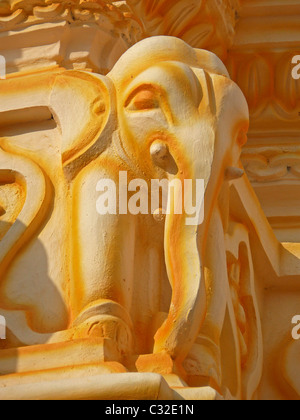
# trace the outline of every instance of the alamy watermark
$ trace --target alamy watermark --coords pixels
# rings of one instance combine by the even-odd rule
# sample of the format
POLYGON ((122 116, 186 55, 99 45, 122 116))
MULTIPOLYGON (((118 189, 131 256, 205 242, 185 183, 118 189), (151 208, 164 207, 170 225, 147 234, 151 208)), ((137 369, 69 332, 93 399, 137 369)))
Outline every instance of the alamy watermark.
POLYGON ((6 79, 6 60, 4 56, 0 55, 0 80, 6 79))
POLYGON ((300 338, 300 315, 295 315, 292 320, 292 324, 295 325, 295 326, 292 331, 292 337, 293 339, 298 341, 300 338))
POLYGON ((0 340, 6 340, 6 319, 2 316, 0 316, 0 340))
POLYGON ((101 179, 97 184, 96 190, 101 193, 96 203, 97 212, 101 215, 109 214, 114 215, 118 214, 123 215, 129 214, 136 215, 146 215, 151 214, 158 219, 168 214, 185 215, 185 223, 189 226, 196 226, 202 224, 204 220, 204 197, 205 185, 204 180, 200 179, 195 180, 189 179, 182 180, 178 179, 169 180, 167 179, 154 179, 149 183, 142 179, 134 179, 128 182, 128 173, 122 170, 119 174, 118 186, 114 180, 110 179, 101 179))
POLYGON ((300 78, 300 55, 295 55, 292 60, 292 64, 296 66, 293 67, 292 73, 292 76, 294 80, 299 80, 300 78))
MULTIPOLYGON (((300 315, 295 315, 292 319, 292 324, 296 326, 292 329, 292 338, 297 341, 300 340, 300 315)), ((300 55, 295 55, 292 60, 292 64, 296 66, 293 67, 292 73, 292 76, 294 80, 299 80, 300 78, 300 55)))

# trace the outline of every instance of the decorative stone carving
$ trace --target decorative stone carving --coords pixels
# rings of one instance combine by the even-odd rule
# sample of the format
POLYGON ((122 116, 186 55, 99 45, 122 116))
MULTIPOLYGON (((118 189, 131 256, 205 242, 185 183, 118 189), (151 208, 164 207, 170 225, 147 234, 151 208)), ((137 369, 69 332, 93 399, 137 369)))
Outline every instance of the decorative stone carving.
POLYGON ((292 57, 298 53, 300 5, 294 2, 247 0, 204 0, 195 4, 187 0, 150 2, 146 0, 110 1, 0 1, 0 53, 6 60, 7 78, 0 83, 0 399, 194 399, 199 400, 238 399, 299 399, 298 342, 292 336, 292 321, 299 310, 300 287, 299 210, 298 82, 292 78, 292 57), (169 206, 158 204, 152 208, 151 179, 175 181, 175 192, 180 198, 180 180, 204 178, 204 223, 194 226, 186 209, 178 215, 175 197, 169 196, 169 206), (104 179, 112 182, 117 193, 123 194, 125 186, 128 203, 146 203, 151 210, 137 215, 125 211, 121 200, 111 214, 99 214, 98 205, 104 179), (250 128, 247 146, 248 110, 245 95, 250 109, 250 128), (179 38, 157 37, 152 35, 174 35, 179 38), (219 58, 225 60, 230 76, 219 58), (144 187, 138 190, 137 177, 144 187), (164 215, 164 207, 172 211, 164 215))
POLYGON ((279 2, 272 0, 267 2, 243 0, 239 12, 240 18, 236 26, 236 32, 233 44, 229 50, 226 65, 233 80, 240 86, 248 102, 250 111, 250 119, 249 142, 243 153, 242 161, 249 176, 266 214, 279 239, 286 241, 294 240, 296 235, 291 233, 291 226, 295 227, 295 217, 300 217, 292 200, 298 196, 299 180, 296 174, 299 131, 299 81, 292 77, 293 67, 293 57, 297 56, 300 50, 299 39, 299 27, 297 23, 299 19, 300 7, 299 2, 279 2), (288 219, 281 208, 284 201, 288 209, 293 209, 293 215, 288 219))
POLYGON ((146 0, 123 1, 101 0, 60 0, 56 1, 46 0, 15 1, 14 0, 0 1, 0 54, 6 57, 8 74, 18 71, 29 71, 57 65, 69 69, 91 70, 101 74, 107 74, 121 56, 128 48, 144 38, 156 35, 167 35, 178 36, 194 47, 208 49, 214 52, 222 59, 226 59, 228 47, 233 43, 234 30, 238 15, 239 6, 237 0, 217 0, 201 1, 196 4, 188 5, 186 0, 172 0, 171 5, 168 0, 156 2, 154 7, 146 0))
POLYGON ((24 1, 14 1, 10 0, 0 2, 0 54, 6 58, 7 66, 7 73, 13 73, 19 71, 31 71, 40 68, 59 66, 69 69, 88 69, 104 74, 108 73, 119 58, 130 46, 143 38, 142 25, 127 6, 125 2, 104 0, 97 1, 61 0, 53 2, 48 0, 24 1))
POLYGON ((235 0, 224 0, 226 1, 215 0, 192 2, 188 2, 185 0, 175 0, 171 2, 167 0, 164 0, 154 3, 150 0, 127 0, 127 2, 137 16, 139 16, 143 24, 145 32, 149 35, 153 36, 158 35, 170 35, 179 37, 194 47, 199 48, 204 48, 214 52, 222 59, 226 58, 228 49, 232 44, 235 31, 235 26, 238 19, 238 15, 240 8, 239 1, 235 0), (164 15, 164 19, 160 18, 164 15))
MULTIPOLYGON (((210 383, 211 371, 204 366, 200 376, 207 376, 207 385, 214 383, 221 387, 218 342, 223 320, 216 313, 215 300, 206 302, 206 287, 216 292, 220 281, 212 264, 220 257, 213 249, 216 238, 224 238, 223 222, 217 202, 224 184, 244 173, 239 168, 239 158, 247 129, 247 105, 238 87, 231 82, 221 61, 211 53, 193 49, 177 38, 160 37, 148 39, 135 46, 124 55, 107 77, 80 72, 58 70, 8 79, 2 83, 1 127, 2 172, 14 171, 6 185, 18 187, 24 203, 17 220, 15 214, 7 221, 12 225, 1 241, 1 306, 7 319, 9 332, 5 347, 41 344, 41 348, 32 348, 32 355, 51 351, 53 343, 59 343, 60 353, 38 367, 43 370, 63 366, 63 349, 74 354, 74 364, 82 365, 76 346, 84 342, 86 346, 97 345, 103 349, 102 362, 120 362, 129 369, 177 376, 183 380, 189 380, 182 364, 187 357, 205 320, 207 310, 210 314, 209 329, 205 327, 200 339, 212 343, 217 352, 212 358, 209 347, 201 345, 196 357, 214 361, 216 371, 210 383), (185 215, 167 214, 165 222, 158 222, 150 215, 99 215, 96 211, 98 179, 109 178, 118 183, 119 171, 126 171, 129 178, 183 180, 187 178, 205 180, 205 222, 200 226, 188 226, 185 215), (19 143, 27 131, 32 134, 36 123, 44 120, 51 147, 44 158, 40 158, 41 133, 30 143, 19 143), (42 258, 29 274, 20 296, 18 291, 24 278, 24 271, 36 250, 44 242, 50 272, 42 258), (167 159, 161 161, 154 159, 151 145, 158 141, 166 146, 167 159), (51 286, 53 295, 49 302, 53 305, 51 313, 43 299, 43 290, 51 286), (206 281, 204 272, 206 247, 212 248, 207 270, 213 270, 206 281), (207 238, 211 223, 216 227, 216 237, 209 246, 207 238), (31 177, 35 178, 34 197, 30 198, 31 177), (17 123, 22 134, 18 136, 17 123), (39 269, 45 269, 43 278, 39 269), (57 222, 62 229, 57 232, 57 222), (28 97, 28 90, 35 93, 28 97)), ((189 372, 190 379, 196 384, 195 373, 189 372)), ((91 354, 86 361, 92 363, 94 359, 91 354)), ((26 362, 19 372, 26 372, 26 362)), ((224 252, 224 266, 226 271, 226 256, 224 252)))

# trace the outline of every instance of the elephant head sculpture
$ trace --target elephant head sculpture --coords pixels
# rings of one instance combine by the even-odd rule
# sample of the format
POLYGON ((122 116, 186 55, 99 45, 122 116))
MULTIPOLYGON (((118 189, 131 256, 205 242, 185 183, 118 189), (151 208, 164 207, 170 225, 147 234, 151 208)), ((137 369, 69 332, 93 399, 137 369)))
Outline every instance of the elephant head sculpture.
POLYGON ((205 192, 205 215, 203 223, 189 223, 189 216, 185 211, 177 215, 173 204, 168 203, 172 210, 165 219, 164 243, 165 261, 169 280, 172 287, 172 299, 167 319, 155 335, 154 353, 167 352, 175 360, 182 361, 187 355, 198 333, 206 314, 206 292, 203 268, 206 238, 213 208, 216 204, 223 183, 230 178, 240 177, 243 172, 240 167, 239 160, 242 146, 245 142, 248 125, 248 107, 241 91, 230 79, 226 69, 220 60, 213 54, 206 51, 193 49, 181 40, 170 37, 157 37, 144 40, 125 53, 108 76, 112 79, 116 89, 118 110, 119 133, 123 148, 128 158, 143 173, 156 177, 181 180, 192 179, 196 189, 196 181, 200 179, 204 180, 205 192))

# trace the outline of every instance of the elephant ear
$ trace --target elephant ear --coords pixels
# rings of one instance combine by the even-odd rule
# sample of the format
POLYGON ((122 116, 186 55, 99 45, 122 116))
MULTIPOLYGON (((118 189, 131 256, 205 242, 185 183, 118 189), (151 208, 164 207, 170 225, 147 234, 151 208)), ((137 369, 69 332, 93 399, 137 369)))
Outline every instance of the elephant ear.
POLYGON ((114 88, 112 82, 106 77, 78 71, 67 71, 58 75, 55 79, 50 98, 49 106, 53 116, 61 132, 61 146, 62 164, 66 174, 69 178, 73 178, 79 170, 102 153, 108 146, 111 140, 115 120, 114 107, 112 103, 114 96, 112 93, 114 88))
POLYGON ((38 74, 17 75, 1 81, 0 98, 0 131, 2 126, 12 125, 16 128, 20 124, 41 122, 54 118, 61 134, 60 145, 62 164, 68 174, 96 157, 103 152, 110 142, 115 116, 115 107, 112 103, 114 99, 114 88, 112 82, 107 77, 79 71, 67 71, 59 69, 38 74))
POLYGON ((31 158, 34 154, 26 152, 21 140, 12 142, 7 138, 1 136, 6 127, 34 130, 35 125, 54 119, 61 135, 57 139, 57 147, 60 151, 62 167, 69 182, 81 169, 105 150, 111 140, 114 120, 112 101, 114 97, 112 81, 104 77, 78 71, 66 71, 59 68, 52 71, 12 76, 0 81, 0 300, 1 309, 11 310, 11 303, 5 294, 7 271, 19 252, 34 236, 39 231, 53 204, 53 189, 45 168, 40 167, 40 162, 31 158))
MULTIPOLYGON (((36 219, 43 202, 47 183, 45 171, 38 167, 38 162, 33 162, 29 156, 22 155, 22 149, 7 145, 5 138, 1 138, 1 127, 12 126, 16 129, 24 123, 37 123, 54 118, 61 135, 59 147, 61 152, 61 160, 64 171, 69 180, 73 178, 79 170, 102 153, 106 148, 111 140, 114 124, 116 120, 112 103, 114 101, 113 84, 107 77, 79 71, 67 71, 59 69, 38 74, 16 75, 0 82, 0 181, 2 185, 0 189, 0 265, 5 234, 16 221, 20 214, 24 216, 25 211, 24 223, 28 228, 32 220, 36 219), (18 190, 13 192, 12 196, 20 199, 15 202, 9 199, 9 206, 5 201, 6 191, 3 186, 5 184, 15 188, 16 183, 20 186, 18 190), (35 180, 42 178, 40 185, 36 182, 32 192, 30 191, 31 173, 35 180), (30 195, 35 190, 36 199, 30 195), (35 172, 40 172, 38 177, 35 172)), ((12 237, 10 243, 14 242, 12 237)))
POLYGON ((8 256, 13 257, 12 249, 18 250, 22 243, 22 239, 25 235, 28 241, 29 230, 34 231, 42 221, 49 195, 47 191, 49 184, 45 171, 39 167, 38 162, 34 162, 13 146, 8 147, 5 139, 1 137, 1 128, 11 124, 16 128, 21 124, 39 122, 54 118, 61 133, 60 145, 62 164, 65 174, 71 180, 79 170, 102 153, 110 142, 115 119, 112 103, 114 96, 112 82, 106 77, 78 71, 56 70, 32 75, 16 76, 0 81, 0 224, 0 274, 3 273, 3 264, 8 265, 8 256), (6 203, 7 196, 17 198, 6 203))

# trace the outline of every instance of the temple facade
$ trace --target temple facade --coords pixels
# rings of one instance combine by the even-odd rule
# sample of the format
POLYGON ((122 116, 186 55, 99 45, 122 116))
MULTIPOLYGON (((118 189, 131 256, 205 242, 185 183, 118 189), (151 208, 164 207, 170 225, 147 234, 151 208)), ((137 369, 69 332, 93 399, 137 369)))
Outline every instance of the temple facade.
POLYGON ((0 400, 28 399, 69 400, 300 400, 300 0, 0 0, 0 400))

